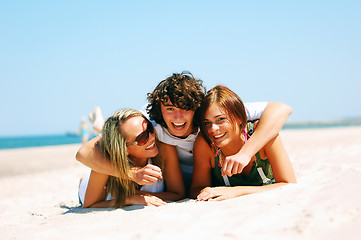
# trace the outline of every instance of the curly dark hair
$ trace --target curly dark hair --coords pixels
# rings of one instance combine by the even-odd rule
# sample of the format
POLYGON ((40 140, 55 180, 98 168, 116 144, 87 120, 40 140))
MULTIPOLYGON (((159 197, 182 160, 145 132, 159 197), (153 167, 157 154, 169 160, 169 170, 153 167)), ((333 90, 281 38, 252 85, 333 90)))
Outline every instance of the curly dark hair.
MULTIPOLYGON (((191 110, 196 111, 200 106, 202 100, 205 95, 206 90, 203 84, 202 80, 193 78, 195 77, 191 73, 187 71, 183 71, 182 73, 174 73, 169 77, 159 83, 153 92, 147 94, 147 98, 149 103, 147 106, 147 112, 149 115, 150 119, 161 125, 166 128, 167 128, 166 124, 163 118, 161 111, 161 103, 165 103, 169 100, 175 107, 187 110, 191 110)), ((194 126, 197 127, 196 121, 193 121, 194 126)))

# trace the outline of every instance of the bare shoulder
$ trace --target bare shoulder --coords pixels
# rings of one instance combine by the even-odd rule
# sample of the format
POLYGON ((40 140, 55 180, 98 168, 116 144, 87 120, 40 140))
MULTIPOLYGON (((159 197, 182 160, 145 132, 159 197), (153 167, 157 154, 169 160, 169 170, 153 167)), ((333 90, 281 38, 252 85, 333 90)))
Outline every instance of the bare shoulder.
POLYGON ((204 156, 205 153, 208 156, 212 156, 212 150, 208 143, 207 142, 202 135, 203 134, 198 134, 198 135, 195 141, 193 151, 195 155, 198 154, 202 154, 204 156))
POLYGON ((195 145, 198 144, 202 145, 206 145, 209 146, 206 140, 201 133, 199 134, 198 134, 195 141, 195 145))
POLYGON ((172 145, 167 144, 159 141, 157 141, 157 145, 160 153, 165 156, 168 156, 170 154, 177 154, 176 147, 172 145))

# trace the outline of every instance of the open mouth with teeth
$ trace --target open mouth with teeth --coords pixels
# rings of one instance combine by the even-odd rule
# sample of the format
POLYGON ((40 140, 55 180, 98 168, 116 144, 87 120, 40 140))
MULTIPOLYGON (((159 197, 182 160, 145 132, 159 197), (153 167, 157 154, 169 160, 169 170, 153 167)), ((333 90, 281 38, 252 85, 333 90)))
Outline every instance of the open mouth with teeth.
POLYGON ((213 137, 216 141, 217 140, 225 136, 227 134, 225 133, 221 133, 223 134, 213 135, 213 137))
POLYGON ((151 150, 155 148, 155 143, 154 141, 151 145, 146 148, 146 150, 151 150))
POLYGON ((184 129, 184 128, 186 124, 186 122, 182 123, 173 123, 172 121, 172 125, 175 129, 180 130, 184 129))

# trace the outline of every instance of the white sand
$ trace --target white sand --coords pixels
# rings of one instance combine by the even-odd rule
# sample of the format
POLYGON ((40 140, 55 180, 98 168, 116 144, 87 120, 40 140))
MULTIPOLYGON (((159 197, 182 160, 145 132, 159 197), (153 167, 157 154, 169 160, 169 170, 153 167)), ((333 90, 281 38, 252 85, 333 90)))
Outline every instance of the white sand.
POLYGON ((69 145, 0 151, 0 239, 190 239, 293 239, 359 239, 361 235, 361 127, 349 127, 312 130, 284 130, 281 134, 294 166, 298 183, 267 192, 245 196, 221 202, 197 202, 188 199, 161 207, 132 206, 121 209, 83 209, 79 207, 77 196, 77 188, 80 177, 89 169, 76 162, 74 157, 79 145, 69 145))

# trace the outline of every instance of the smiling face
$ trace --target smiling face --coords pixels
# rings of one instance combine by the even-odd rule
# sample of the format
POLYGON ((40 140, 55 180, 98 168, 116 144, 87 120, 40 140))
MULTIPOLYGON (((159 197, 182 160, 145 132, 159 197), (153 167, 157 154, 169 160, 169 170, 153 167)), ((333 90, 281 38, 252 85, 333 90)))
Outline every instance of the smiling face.
POLYGON ((241 138, 241 131, 240 127, 241 121, 237 120, 234 122, 231 121, 225 110, 216 103, 212 103, 208 108, 205 113, 204 120, 204 124, 207 132, 209 136, 216 146, 222 148, 230 148, 234 146, 240 146, 243 144, 243 140, 241 138))
POLYGON ((161 106, 161 112, 165 123, 166 123, 169 133, 173 135, 181 138, 185 138, 190 135, 194 131, 193 127, 193 123, 194 111, 192 110, 186 110, 176 107, 168 100, 166 103, 162 103, 161 106))
MULTIPOLYGON (((136 144, 127 146, 127 149, 129 156, 134 162, 138 166, 145 166, 148 158, 155 157, 158 153, 158 149, 155 143, 155 133, 150 132, 148 141, 144 145, 140 146, 136 144)), ((135 139, 146 130, 148 125, 148 121, 144 118, 140 116, 135 116, 137 117, 132 117, 125 121, 121 126, 121 131, 125 138, 127 143, 133 143, 137 140, 135 139)))

